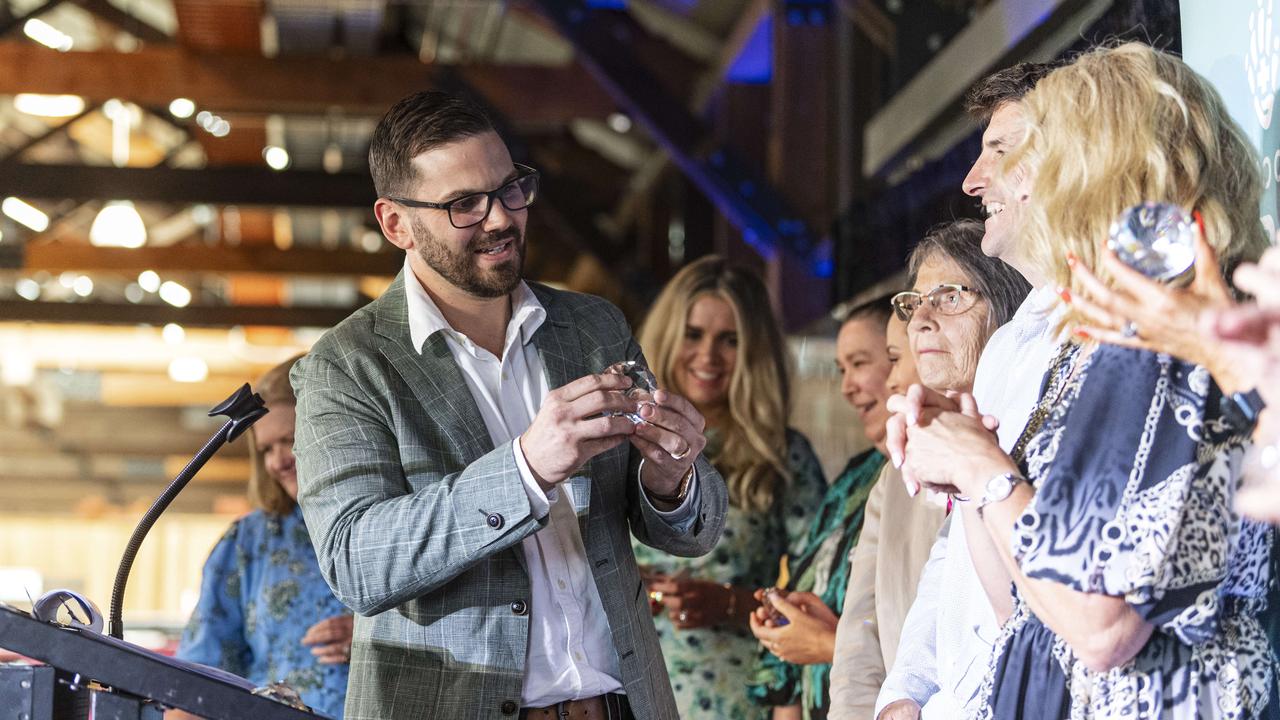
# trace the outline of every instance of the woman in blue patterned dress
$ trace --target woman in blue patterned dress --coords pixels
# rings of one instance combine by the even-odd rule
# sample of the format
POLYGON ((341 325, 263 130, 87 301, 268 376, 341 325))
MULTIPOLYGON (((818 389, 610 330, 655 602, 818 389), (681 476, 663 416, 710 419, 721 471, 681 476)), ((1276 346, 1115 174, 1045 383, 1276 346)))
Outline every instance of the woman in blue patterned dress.
POLYGON ((204 568, 200 599, 185 630, 177 654, 180 658, 216 667, 246 678, 259 686, 283 682, 294 688, 314 711, 341 719, 346 692, 352 628, 351 613, 335 598, 319 572, 316 557, 296 501, 297 483, 293 454, 295 399, 287 376, 296 358, 268 371, 255 388, 270 410, 250 430, 251 477, 249 495, 259 509, 233 523, 213 550, 204 568))
POLYGON ((766 720, 770 712, 748 700, 744 688, 759 648, 748 629, 747 617, 756 605, 751 592, 776 581, 781 556, 800 548, 814 512, 823 497, 826 479, 807 439, 784 424, 790 410, 786 350, 762 281, 749 271, 729 266, 723 258, 713 256, 695 261, 677 273, 660 294, 638 336, 658 383, 688 397, 707 419, 707 455, 728 482, 730 501, 723 536, 715 550, 702 558, 675 557, 633 542, 637 560, 649 575, 650 598, 655 604, 655 621, 681 717, 687 720, 766 720))
MULTIPOLYGON (((952 486, 977 504, 988 535, 1014 588, 1014 609, 996 645, 982 693, 981 718, 1019 719, 1094 718, 1278 718, 1275 657, 1258 618, 1264 611, 1272 530, 1241 518, 1231 508, 1250 427, 1219 404, 1223 394, 1203 366, 1146 350, 1100 344, 1084 340, 1064 345, 1046 377, 1042 397, 1011 458, 1002 452, 969 398, 960 398, 961 412, 943 411, 936 399, 912 425, 890 421, 907 436, 904 472, 933 484, 952 486)), ((1026 99, 1027 139, 1007 160, 1005 213, 1013 211, 1024 256, 1046 280, 1076 289, 1068 266, 1079 263, 1097 270, 1101 244, 1113 219, 1129 205, 1148 200, 1174 202, 1202 215, 1207 238, 1227 266, 1260 253, 1264 238, 1257 218, 1260 183, 1245 140, 1211 87, 1178 59, 1137 43, 1090 52, 1044 78, 1026 99)), ((1075 329, 1083 318, 1069 310, 1065 330, 1075 329)))

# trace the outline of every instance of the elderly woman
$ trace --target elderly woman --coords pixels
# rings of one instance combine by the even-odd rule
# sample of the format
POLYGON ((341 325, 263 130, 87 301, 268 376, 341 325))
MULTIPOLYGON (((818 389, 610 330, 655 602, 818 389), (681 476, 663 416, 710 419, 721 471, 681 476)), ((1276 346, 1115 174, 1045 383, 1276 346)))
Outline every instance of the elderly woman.
POLYGON ((888 296, 862 303, 847 314, 837 336, 836 362, 841 375, 841 391, 847 402, 858 410, 866 436, 874 447, 854 457, 827 490, 799 549, 787 555, 789 578, 785 584, 786 593, 769 593, 771 603, 789 622, 782 626, 774 622, 763 608, 751 616, 751 630, 766 649, 747 692, 760 703, 775 705, 774 718, 825 718, 830 705, 829 686, 839 608, 843 608, 852 551, 862 531, 866 501, 886 461, 882 452, 886 414, 884 402, 889 394, 886 383, 892 367, 886 347, 886 324, 891 315, 888 296))
MULTIPOLYGON (((999 569, 1014 583, 1012 614, 1001 630, 980 697, 980 717, 1030 720, 1069 717, 1278 718, 1275 659, 1258 617, 1265 610, 1270 528, 1234 516, 1231 506, 1249 428, 1220 411, 1221 392, 1203 367, 1153 352, 1087 342, 1065 344, 1048 373, 1041 399, 1011 456, 1003 452, 969 396, 916 408, 907 397, 891 401, 909 417, 895 416, 890 449, 908 477, 954 488, 969 497, 999 558, 999 569)), ((1028 257, 1043 275, 1078 291, 1067 268, 1074 263, 1098 270, 1098 241, 1121 210, 1143 200, 1174 202, 1202 213, 1209 240, 1228 264, 1258 255, 1264 239, 1256 215, 1260 184, 1246 141, 1207 82, 1176 58, 1137 43, 1090 52, 1044 78, 1023 102, 1028 129, 1024 142, 1006 160, 1006 177, 1018 200, 1009 206, 1028 257)), ((1065 329, 1074 330, 1082 318, 1068 311, 1065 329)))
POLYGON ((180 658, 220 668, 246 678, 260 686, 284 682, 297 690, 305 703, 319 713, 341 719, 346 695, 352 631, 352 615, 335 597, 319 572, 316 556, 296 500, 298 488, 293 450, 296 401, 287 376, 297 357, 268 371, 254 388, 266 404, 269 413, 250 428, 249 441, 252 466, 249 495, 259 509, 235 521, 215 547, 204 568, 200 598, 184 632, 177 654, 180 658))
MULTIPOLYGON (((889 382, 890 391, 901 393, 916 382, 938 391, 971 391, 980 353, 994 330, 1008 321, 1028 294, 1029 284, 1011 267, 982 253, 983 225, 977 221, 963 220, 934 227, 916 247, 907 263, 912 290, 894 295, 895 320, 888 327, 888 350, 893 367, 889 382)), ((884 469, 868 502, 864 530, 853 555, 844 609, 837 629, 835 661, 832 673, 832 720, 860 720, 873 717, 877 697, 888 670, 893 667, 901 632, 935 539, 946 515, 947 498, 929 493, 908 494, 897 468, 884 469)), ((935 593, 942 574, 938 565, 925 592, 935 593)))
POLYGON ((750 702, 742 690, 759 649, 748 631, 746 619, 756 604, 752 591, 777 579, 778 558, 801 545, 814 510, 826 487, 821 466, 806 437, 783 424, 790 408, 788 365, 785 344, 769 303, 767 288, 755 273, 731 265, 722 257, 710 256, 686 265, 663 289, 638 334, 658 383, 687 397, 707 420, 707 456, 725 478, 731 495, 724 533, 715 551, 700 558, 676 557, 633 542, 637 560, 648 571, 650 597, 658 614, 655 621, 678 706, 684 719, 749 720, 767 717, 768 711, 750 702))

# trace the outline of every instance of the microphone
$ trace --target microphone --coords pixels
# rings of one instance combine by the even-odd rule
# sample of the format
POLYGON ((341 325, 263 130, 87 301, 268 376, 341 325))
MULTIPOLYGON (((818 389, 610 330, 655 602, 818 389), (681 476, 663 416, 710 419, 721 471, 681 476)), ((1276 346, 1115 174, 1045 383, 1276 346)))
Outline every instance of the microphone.
POLYGON ((146 535, 161 515, 195 475, 224 444, 237 438, 255 422, 268 412, 261 397, 250 389, 250 385, 246 383, 231 396, 207 413, 212 418, 223 414, 229 418, 166 488, 149 508, 131 535, 120 562, 112 589, 109 616, 109 634, 116 639, 122 639, 123 632, 122 613, 122 604, 129 573, 146 535))

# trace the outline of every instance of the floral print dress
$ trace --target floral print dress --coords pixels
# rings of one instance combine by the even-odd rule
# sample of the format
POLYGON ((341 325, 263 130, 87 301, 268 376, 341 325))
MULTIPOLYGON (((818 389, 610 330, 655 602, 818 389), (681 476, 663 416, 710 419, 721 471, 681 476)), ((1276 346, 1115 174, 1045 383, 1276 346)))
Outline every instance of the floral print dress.
MULTIPOLYGON (((789 429, 787 462, 792 478, 770 510, 748 511, 729 505, 722 537, 713 552, 698 558, 675 557, 632 541, 638 563, 653 572, 666 574, 687 573, 688 577, 752 588, 771 586, 777 581, 780 557, 802 549, 812 519, 827 488, 821 466, 806 437, 789 429)), ((768 720, 771 711, 749 700, 745 688, 759 653, 759 644, 746 626, 727 628, 714 627, 677 631, 664 612, 654 618, 677 704, 683 720, 768 720)), ((709 433, 709 446, 714 447, 715 436, 709 433)))
POLYGON ((243 677, 260 686, 284 681, 298 691, 305 703, 315 711, 336 718, 342 718, 349 668, 347 664, 320 665, 300 639, 315 622, 351 612, 335 598, 319 572, 315 553, 298 507, 286 516, 256 511, 234 522, 215 547, 204 567, 200 598, 184 632, 177 654, 178 658, 216 667, 243 677))
POLYGON ((1014 614, 1002 629, 983 690, 979 717, 1006 720, 1164 719, 1181 720, 1277 718, 1276 662, 1260 618, 1265 611, 1273 529, 1239 518, 1232 505, 1249 429, 1232 427, 1219 410, 1221 393, 1204 368, 1154 353, 1102 345, 1087 356, 1068 348, 1065 365, 1050 372, 1049 387, 1061 380, 1060 400, 1041 403, 1047 411, 1042 427, 1029 436, 1024 468, 1037 493, 1016 523, 1011 541, 1014 555, 1027 577, 1061 583, 1075 590, 1123 597, 1134 611, 1156 629, 1132 660, 1108 672, 1092 671, 1015 595, 1014 614))

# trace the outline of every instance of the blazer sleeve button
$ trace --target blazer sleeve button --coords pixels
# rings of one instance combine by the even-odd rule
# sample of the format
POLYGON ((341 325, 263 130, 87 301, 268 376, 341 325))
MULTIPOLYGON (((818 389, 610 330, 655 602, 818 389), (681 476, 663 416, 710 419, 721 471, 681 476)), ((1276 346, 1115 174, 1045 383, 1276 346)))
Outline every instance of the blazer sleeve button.
POLYGON ((491 513, 487 515, 486 520, 488 526, 494 529, 501 529, 505 523, 504 517, 498 513, 491 513))
POLYGON ((528 609, 526 602, 522 600, 514 600, 510 606, 512 611, 515 615, 522 616, 527 615, 528 609))
POLYGON ((515 702, 511 700, 507 700, 501 704, 501 712, 505 715, 515 715, 519 708, 519 705, 515 702))

